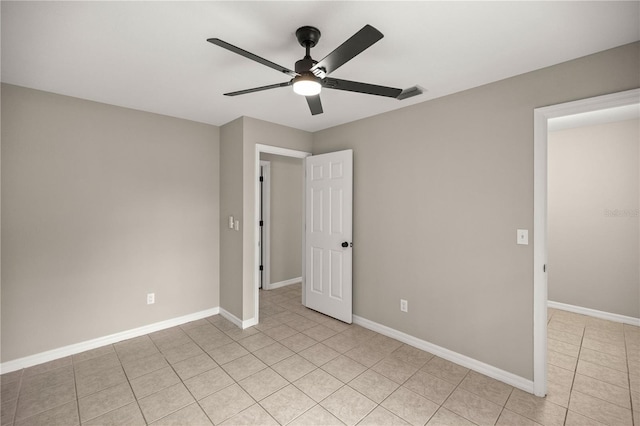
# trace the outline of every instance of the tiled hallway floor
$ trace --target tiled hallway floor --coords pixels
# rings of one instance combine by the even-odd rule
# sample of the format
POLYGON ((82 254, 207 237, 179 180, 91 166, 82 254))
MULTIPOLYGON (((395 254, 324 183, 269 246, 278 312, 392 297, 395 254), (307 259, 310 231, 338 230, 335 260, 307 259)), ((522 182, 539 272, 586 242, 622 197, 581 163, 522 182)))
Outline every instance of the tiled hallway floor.
POLYGON ((550 309, 549 336, 549 397, 542 399, 356 325, 347 325, 300 306, 301 286, 292 286, 260 293, 261 324, 243 331, 219 315, 104 347, 2 376, 2 426, 102 424, 125 425, 208 425, 212 424, 257 425, 406 425, 563 425, 632 425, 632 402, 636 424, 640 426, 640 334, 639 329, 550 309))
POLYGON ((564 409, 568 408, 565 425, 633 425, 640 426, 640 328, 554 309, 548 309, 548 393, 546 401, 564 409))

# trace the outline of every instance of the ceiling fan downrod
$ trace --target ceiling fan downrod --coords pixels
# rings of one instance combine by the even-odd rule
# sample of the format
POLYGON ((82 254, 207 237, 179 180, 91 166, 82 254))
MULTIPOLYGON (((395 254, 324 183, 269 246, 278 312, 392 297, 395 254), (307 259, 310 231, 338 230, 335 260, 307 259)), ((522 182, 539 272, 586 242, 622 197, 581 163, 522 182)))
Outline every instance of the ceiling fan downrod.
POLYGON ((309 26, 304 26, 296 29, 296 37, 300 45, 305 48, 305 57, 295 63, 295 71, 300 74, 308 73, 317 62, 311 58, 310 51, 316 45, 320 38, 321 34, 317 28, 309 26))

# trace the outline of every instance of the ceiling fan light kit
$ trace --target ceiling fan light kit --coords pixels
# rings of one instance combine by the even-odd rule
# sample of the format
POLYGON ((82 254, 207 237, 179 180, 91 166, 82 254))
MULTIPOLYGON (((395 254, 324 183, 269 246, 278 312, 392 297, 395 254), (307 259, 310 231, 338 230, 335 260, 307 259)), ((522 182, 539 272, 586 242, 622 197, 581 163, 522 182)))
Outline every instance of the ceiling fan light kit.
POLYGON ((285 82, 227 93, 223 95, 234 96, 293 85, 293 91, 297 94, 305 96, 312 115, 322 114, 323 110, 319 94, 323 88, 347 91, 394 98, 400 100, 415 96, 423 93, 423 89, 419 86, 403 89, 389 87, 338 79, 328 77, 328 75, 383 38, 383 34, 371 25, 365 25, 364 27, 319 62, 314 60, 310 55, 310 49, 314 47, 320 39, 321 33, 317 28, 309 26, 300 27, 296 32, 296 37, 301 46, 305 48, 305 57, 295 63, 295 71, 274 63, 228 43, 217 38, 211 38, 207 40, 209 42, 283 73, 293 78, 285 82))
POLYGON ((321 91, 322 86, 320 78, 316 77, 312 74, 304 74, 293 78, 293 91, 300 95, 307 96, 311 96, 318 95, 321 91))

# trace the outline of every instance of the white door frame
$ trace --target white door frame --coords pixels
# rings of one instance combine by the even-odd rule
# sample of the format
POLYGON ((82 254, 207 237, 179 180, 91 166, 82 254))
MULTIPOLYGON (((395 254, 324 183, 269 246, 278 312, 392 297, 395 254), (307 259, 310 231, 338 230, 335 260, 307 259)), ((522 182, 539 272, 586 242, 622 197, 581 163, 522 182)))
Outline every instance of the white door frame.
MULTIPOLYGON (((270 176, 271 162, 260 160, 260 166, 262 169, 261 175, 263 178, 262 184, 261 205, 262 213, 261 218, 263 222, 262 231, 262 239, 259 238, 260 244, 260 248, 262 252, 262 264, 263 268, 262 275, 262 285, 263 289, 268 289, 270 284, 270 194, 271 186, 270 176)), ((257 228, 260 232, 260 227, 257 228)))
MULTIPOLYGON (((260 154, 264 153, 303 159, 311 155, 310 152, 296 150, 261 144, 256 144, 255 149, 255 166, 254 201, 254 232, 255 236, 254 241, 254 267, 253 271, 254 277, 254 324, 259 324, 259 282, 260 276, 259 272, 260 250, 259 244, 260 196, 260 184, 259 180, 260 172, 260 154)), ((302 256, 302 288, 303 290, 302 299, 304 302, 304 277, 305 273, 304 256, 302 256)), ((304 253, 305 242, 304 231, 305 222, 303 217, 302 242, 301 249, 304 253)), ((304 186, 304 172, 300 177, 301 181, 304 186)), ((303 213, 304 211, 305 195, 303 190, 303 213)))
POLYGON ((637 104, 640 99, 640 89, 630 90, 566 103, 534 109, 534 263, 534 305, 533 314, 534 336, 534 395, 543 397, 547 392, 547 279, 546 267, 548 256, 547 225, 547 155, 548 133, 548 120, 554 118, 628 105, 637 104))

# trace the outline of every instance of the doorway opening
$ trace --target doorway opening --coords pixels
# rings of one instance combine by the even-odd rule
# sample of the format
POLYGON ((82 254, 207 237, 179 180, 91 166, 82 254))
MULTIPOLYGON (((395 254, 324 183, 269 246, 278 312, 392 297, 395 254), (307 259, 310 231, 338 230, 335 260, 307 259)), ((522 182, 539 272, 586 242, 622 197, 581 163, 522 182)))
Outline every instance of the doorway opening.
POLYGON ((548 252, 547 217, 548 207, 547 203, 548 187, 548 138, 549 120, 579 114, 636 104, 640 103, 640 89, 622 92, 535 109, 534 114, 534 311, 533 319, 534 329, 534 395, 542 397, 547 394, 547 304, 548 298, 547 277, 548 252))
MULTIPOLYGON (((308 152, 295 150, 260 144, 256 144, 255 159, 255 177, 254 222, 255 226, 254 231, 255 238, 254 245, 254 317, 253 324, 259 323, 259 292, 261 286, 266 289, 270 288, 273 272, 270 267, 267 277, 263 273, 265 265, 260 262, 270 262, 271 254, 268 249, 264 259, 262 259, 262 249, 261 243, 262 227, 259 225, 262 218, 261 188, 265 182, 260 182, 261 170, 261 154, 301 159, 303 160, 312 154, 308 152), (261 264, 264 266, 261 272, 261 264)), ((302 171, 299 177, 299 181, 302 194, 301 207, 303 213, 305 197, 304 190, 304 167, 302 167, 302 171)), ((301 236, 301 242, 297 249, 301 255, 304 251, 304 215, 302 215, 301 236)), ((301 259, 301 266, 302 270, 301 279, 303 283, 302 288, 302 302, 304 305, 304 274, 305 268, 304 261, 301 259)), ((270 222, 268 239, 271 240, 271 224, 270 222)), ((265 240, 262 244, 266 248, 267 241, 265 240)))
POLYGON ((261 158, 261 197, 262 201, 260 225, 261 231, 261 290, 271 290, 281 287, 301 283, 302 279, 302 254, 301 250, 304 215, 303 206, 303 193, 304 189, 300 178, 304 175, 304 165, 302 159, 262 153, 261 158))

